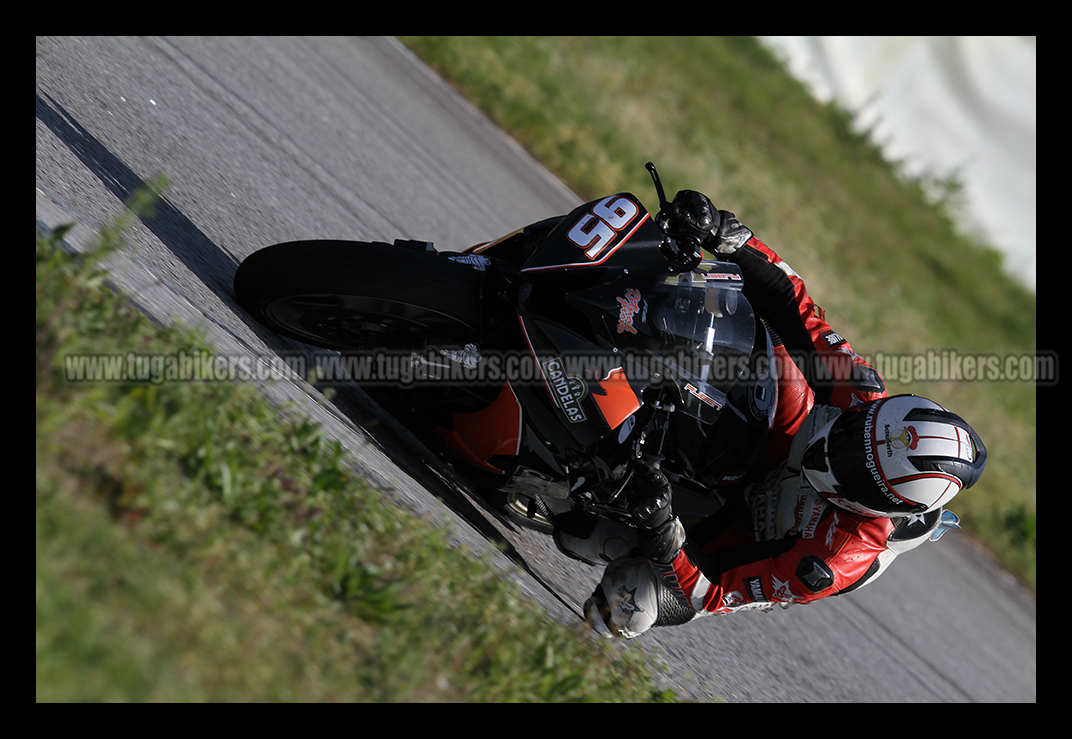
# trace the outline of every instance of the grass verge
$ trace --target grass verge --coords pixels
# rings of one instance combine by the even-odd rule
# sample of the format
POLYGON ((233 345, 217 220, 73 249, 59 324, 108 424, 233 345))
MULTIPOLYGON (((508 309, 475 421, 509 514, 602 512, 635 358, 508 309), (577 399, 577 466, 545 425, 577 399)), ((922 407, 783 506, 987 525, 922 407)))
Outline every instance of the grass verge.
POLYGON ((927 199, 935 183, 905 181, 869 138, 852 130, 850 116, 834 105, 818 104, 753 37, 742 37, 402 37, 406 44, 584 199, 630 190, 657 207, 644 162, 655 160, 669 194, 687 188, 703 191, 720 207, 733 211, 800 273, 836 331, 849 338, 855 350, 876 362, 892 394, 909 392, 933 398, 971 421, 987 444, 990 458, 982 481, 951 504, 969 532, 1032 589, 1036 580, 1036 388, 1034 382, 958 378, 953 361, 935 369, 935 359, 972 355, 991 361, 1030 359, 1036 350, 1036 297, 1003 273, 999 253, 958 230, 949 214, 956 205, 956 183, 941 183, 942 201, 927 199))
POLYGON ((450 547, 437 525, 389 506, 351 474, 339 444, 325 439, 318 427, 266 405, 252 386, 225 383, 77 384, 65 381, 62 357, 74 354, 168 353, 207 351, 195 335, 155 326, 110 288, 94 262, 117 245, 122 226, 104 235, 103 247, 89 255, 75 255, 59 247, 63 232, 38 234, 36 249, 36 693, 38 701, 659 701, 673 698, 655 687, 642 656, 588 636, 582 626, 560 627, 521 599, 519 586, 487 561, 450 547))

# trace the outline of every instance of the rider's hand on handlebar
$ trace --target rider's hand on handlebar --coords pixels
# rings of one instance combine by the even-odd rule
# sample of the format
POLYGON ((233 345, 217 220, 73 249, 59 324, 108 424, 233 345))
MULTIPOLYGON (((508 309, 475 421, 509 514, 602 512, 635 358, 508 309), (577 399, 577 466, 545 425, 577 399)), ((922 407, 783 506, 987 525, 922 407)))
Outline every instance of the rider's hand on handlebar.
POLYGON ((672 496, 672 488, 664 473, 657 467, 646 461, 637 461, 634 466, 634 473, 627 492, 627 503, 629 511, 637 525, 642 528, 656 528, 672 518, 671 502, 672 496))
POLYGON ((720 223, 720 214, 708 197, 701 193, 691 190, 683 190, 678 192, 672 203, 664 203, 663 211, 657 216, 657 222, 672 240, 677 250, 676 257, 683 269, 693 269, 702 257, 700 249, 718 230, 720 223))
POLYGON ((634 465, 634 476, 630 483, 627 496, 629 510, 638 528, 638 544, 646 558, 663 563, 670 562, 676 557, 685 540, 685 531, 679 519, 673 515, 671 506, 672 488, 668 480, 659 468, 647 462, 640 461, 634 465))
POLYGON ((706 195, 692 190, 683 190, 678 192, 673 201, 666 208, 672 235, 693 239, 702 244, 711 238, 718 231, 721 221, 720 213, 706 195))
POLYGON ((724 256, 735 252, 753 236, 752 232, 740 222, 732 212, 717 210, 707 195, 691 190, 678 191, 672 203, 666 203, 663 211, 658 216, 659 223, 676 244, 678 249, 677 258, 687 268, 693 268, 700 258, 700 248, 705 248, 716 254, 724 256))

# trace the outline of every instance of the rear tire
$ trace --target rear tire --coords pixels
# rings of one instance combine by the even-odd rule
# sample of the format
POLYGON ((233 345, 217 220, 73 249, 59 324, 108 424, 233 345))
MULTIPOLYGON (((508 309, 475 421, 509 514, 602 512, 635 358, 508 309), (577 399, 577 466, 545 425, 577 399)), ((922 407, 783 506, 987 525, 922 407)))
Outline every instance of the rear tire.
POLYGON ((302 241, 277 244, 253 253, 241 263, 234 277, 235 295, 240 305, 252 314, 257 321, 277 333, 313 345, 335 350, 420 349, 430 342, 451 343, 477 342, 481 332, 480 296, 483 273, 433 252, 382 243, 327 241, 302 241))

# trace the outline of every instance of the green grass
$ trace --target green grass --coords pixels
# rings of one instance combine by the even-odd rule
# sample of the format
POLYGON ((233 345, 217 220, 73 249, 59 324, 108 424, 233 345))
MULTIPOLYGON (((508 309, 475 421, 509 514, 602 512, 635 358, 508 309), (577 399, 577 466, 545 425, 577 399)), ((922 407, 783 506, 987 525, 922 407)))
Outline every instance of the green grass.
MULTIPOLYGON (((1004 274, 998 252, 957 231, 949 213, 956 204, 956 183, 940 183, 946 200, 934 203, 925 196, 932 183, 904 181, 867 136, 852 131, 850 117, 836 106, 817 104, 765 49, 749 37, 403 37, 414 51, 584 199, 626 190, 638 194, 652 208, 658 204, 643 163, 655 161, 670 196, 679 189, 700 189, 720 207, 732 211, 801 274, 832 325, 864 356, 947 350, 1021 356, 1036 351, 1035 296, 1004 274)), ((986 545, 1001 562, 1032 588, 1035 583, 1035 384, 1020 382, 971 382, 917 377, 888 382, 890 393, 912 392, 933 398, 971 421, 986 442, 991 457, 981 482, 952 502, 968 533, 986 545)))
POLYGON ((353 474, 339 445, 325 438, 317 426, 266 404, 251 384, 192 382, 138 384, 66 382, 62 358, 78 353, 175 353, 210 349, 180 328, 159 329, 108 287, 94 261, 115 246, 123 224, 104 236, 111 244, 85 258, 58 247, 62 233, 38 235, 36 251, 36 689, 37 701, 663 701, 674 697, 657 689, 640 653, 589 636, 582 624, 562 627, 523 599, 518 584, 484 558, 449 546, 441 526, 390 506, 353 474))

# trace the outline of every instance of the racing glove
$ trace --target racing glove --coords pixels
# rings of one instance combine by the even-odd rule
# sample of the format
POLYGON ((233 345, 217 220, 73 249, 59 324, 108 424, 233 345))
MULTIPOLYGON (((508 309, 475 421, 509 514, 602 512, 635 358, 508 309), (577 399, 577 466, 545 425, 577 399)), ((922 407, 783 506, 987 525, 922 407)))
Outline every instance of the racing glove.
POLYGON ((664 473, 657 467, 647 462, 637 462, 634 467, 634 476, 627 493, 628 508, 638 531, 638 545, 644 556, 653 561, 662 564, 672 562, 685 542, 685 530, 678 517, 674 516, 672 510, 672 488, 664 473))
POLYGON ((716 234, 720 224, 720 214, 708 197, 694 190, 683 190, 678 192, 673 201, 663 203, 663 209, 656 218, 656 222, 665 233, 672 237, 670 244, 673 253, 668 255, 684 270, 693 270, 703 257, 701 247, 716 234))
POLYGON ((723 210, 719 212, 720 219, 718 228, 706 245, 715 253, 723 256, 733 254, 753 237, 753 233, 737 219, 735 215, 731 212, 723 210))

